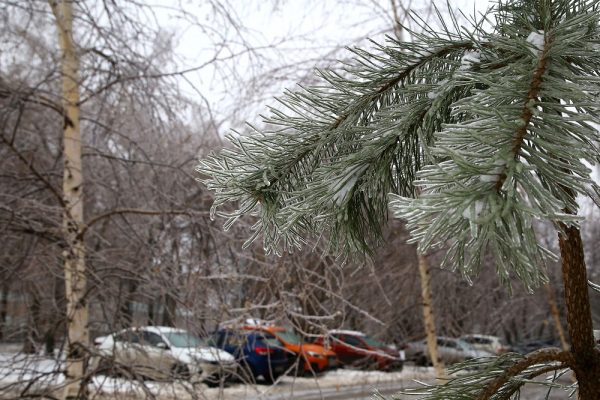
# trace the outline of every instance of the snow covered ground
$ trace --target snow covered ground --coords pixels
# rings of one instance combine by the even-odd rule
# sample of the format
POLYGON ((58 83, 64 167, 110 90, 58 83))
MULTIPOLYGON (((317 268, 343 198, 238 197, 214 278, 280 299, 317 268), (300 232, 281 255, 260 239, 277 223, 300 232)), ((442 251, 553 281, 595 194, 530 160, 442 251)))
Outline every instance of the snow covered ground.
MULTIPOLYGON (((350 386, 375 390, 379 384, 394 382, 404 382, 414 385, 414 380, 431 380, 433 376, 432 369, 407 366, 400 372, 362 371, 343 369, 328 372, 316 377, 282 377, 274 385, 258 384, 254 385, 237 383, 230 384, 224 387, 210 388, 203 384, 193 384, 183 381, 177 382, 133 381, 121 378, 98 376, 93 377, 89 385, 91 399, 139 399, 156 397, 161 400, 172 399, 192 399, 221 400, 262 399, 266 400, 293 399, 295 393, 314 393, 317 397, 321 391, 341 390, 350 386)), ((18 398, 23 393, 56 395, 66 380, 60 371, 65 367, 62 360, 40 355, 28 355, 3 351, 0 355, 0 398, 18 398)))

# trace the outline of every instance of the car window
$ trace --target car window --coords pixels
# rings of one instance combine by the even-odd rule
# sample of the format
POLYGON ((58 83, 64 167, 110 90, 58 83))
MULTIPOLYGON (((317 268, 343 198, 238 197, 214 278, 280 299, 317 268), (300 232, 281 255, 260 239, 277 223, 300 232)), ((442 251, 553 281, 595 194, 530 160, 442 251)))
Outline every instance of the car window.
POLYGON ((344 342, 352 346, 357 347, 365 347, 364 344, 360 338, 353 336, 349 335, 345 335, 343 339, 344 342))
POLYGON ((183 348, 190 348, 197 347, 203 345, 203 341, 198 337, 185 331, 171 331, 163 334, 168 338, 169 343, 172 347, 183 348))
POLYGON ((457 344, 453 341, 442 339, 438 339, 438 345, 443 346, 441 347, 456 348, 457 346, 457 344))
POLYGON ((115 342, 136 343, 140 343, 140 337, 138 333, 138 332, 133 331, 129 330, 128 331, 122 332, 114 336, 114 340, 115 342))
POLYGON ((281 331, 277 332, 277 335, 284 341, 291 344, 297 345, 302 343, 302 340, 300 336, 295 332, 291 330, 284 330, 286 331, 281 331))
POLYGON ((228 346, 242 347, 246 344, 246 339, 244 335, 236 334, 238 333, 228 332, 225 337, 224 340, 224 344, 228 346))
POLYGON ((261 340, 267 344, 268 346, 279 347, 283 347, 283 344, 272 334, 264 332, 256 334, 256 338, 257 340, 261 340))
POLYGON ((164 343, 164 341, 161 337, 161 336, 156 333, 147 331, 142 331, 142 339, 144 343, 152 346, 156 346, 160 343, 164 343))
POLYGON ((467 351, 473 351, 474 349, 472 345, 462 340, 458 340, 456 344, 457 344, 460 349, 467 351))
POLYGON ((368 336, 364 336, 362 339, 369 345, 375 347, 385 347, 385 344, 373 338, 368 336))

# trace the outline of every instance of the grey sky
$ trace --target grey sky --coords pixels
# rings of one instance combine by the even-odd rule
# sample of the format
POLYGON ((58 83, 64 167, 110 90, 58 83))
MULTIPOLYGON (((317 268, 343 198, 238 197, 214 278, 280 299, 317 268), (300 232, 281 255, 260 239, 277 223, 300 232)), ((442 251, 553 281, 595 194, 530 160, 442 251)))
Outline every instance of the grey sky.
MULTIPOLYGON (((274 96, 310 75, 315 65, 335 65, 335 60, 348 54, 341 48, 345 46, 369 46, 366 37, 382 42, 386 34, 393 35, 393 14, 390 0, 275 0, 271 1, 247 0, 213 1, 199 5, 192 2, 181 3, 170 0, 158 0, 160 24, 175 33, 176 51, 181 69, 191 68, 208 63, 216 57, 217 61, 197 71, 188 73, 182 83, 184 91, 193 98, 204 97, 216 117, 224 121, 222 129, 227 130, 231 125, 227 119, 253 119, 258 112, 263 112, 267 104, 272 104, 274 96), (244 110, 238 109, 241 99, 247 100, 252 98, 252 106, 244 110), (189 14, 189 18, 181 18, 181 14, 173 10, 182 6, 189 14), (231 110, 238 111, 234 116, 230 115, 231 110)), ((427 1, 403 1, 421 17, 432 21, 436 18, 427 8, 427 1)), ((461 8, 468 14, 473 14, 474 0, 451 1, 453 10, 461 8)), ((476 1, 476 9, 484 12, 488 1, 476 1)))

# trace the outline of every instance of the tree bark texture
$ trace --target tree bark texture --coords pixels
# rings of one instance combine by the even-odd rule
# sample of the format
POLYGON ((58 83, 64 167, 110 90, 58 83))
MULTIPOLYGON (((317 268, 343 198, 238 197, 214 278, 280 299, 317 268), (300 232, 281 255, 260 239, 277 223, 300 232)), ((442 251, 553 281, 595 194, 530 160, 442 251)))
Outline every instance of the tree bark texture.
POLYGON ((431 286, 428 262, 425 255, 418 253, 418 263, 420 275, 422 294, 424 323, 426 332, 427 348, 438 379, 445 379, 447 378, 444 364, 439 355, 437 344, 437 338, 435 326, 435 320, 433 308, 433 303, 431 291, 431 286))
POLYGON ((60 43, 63 85, 64 128, 63 149, 64 166, 63 185, 63 201, 64 205, 63 226, 65 243, 64 258, 66 306, 67 310, 67 330, 68 342, 67 347, 65 399, 86 397, 85 388, 81 387, 85 373, 86 349, 89 341, 87 305, 85 301, 86 281, 84 241, 81 232, 84 225, 83 204, 83 186, 79 105, 79 84, 78 77, 79 61, 73 38, 73 0, 49 0, 56 22, 60 43))
POLYGON ((566 351, 569 350, 569 346, 567 340, 562 324, 560 316, 560 312, 557 304, 553 286, 549 282, 545 286, 548 296, 548 301, 550 308, 551 313, 554 321, 555 327, 560 339, 562 349, 566 351))
POLYGON ((565 291, 565 299, 567 314, 568 329, 571 343, 571 350, 574 360, 574 369, 579 388, 579 400, 597 400, 600 396, 600 353, 595 347, 588 289, 587 275, 582 241, 579 229, 575 227, 568 227, 562 224, 559 234, 559 242, 561 254, 563 282, 565 291))

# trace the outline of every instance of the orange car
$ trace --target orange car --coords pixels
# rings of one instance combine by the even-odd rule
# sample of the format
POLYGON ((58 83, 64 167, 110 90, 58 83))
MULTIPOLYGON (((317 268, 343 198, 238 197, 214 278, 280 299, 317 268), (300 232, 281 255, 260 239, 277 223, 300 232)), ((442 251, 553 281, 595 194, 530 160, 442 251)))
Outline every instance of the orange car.
POLYGON ((298 334, 292 330, 277 326, 267 325, 253 325, 251 326, 245 326, 243 329, 264 331, 276 336, 279 341, 283 343, 285 348, 300 357, 305 362, 301 366, 306 373, 319 373, 329 369, 338 368, 338 361, 335 352, 328 350, 321 345, 303 342, 302 338, 298 334))

